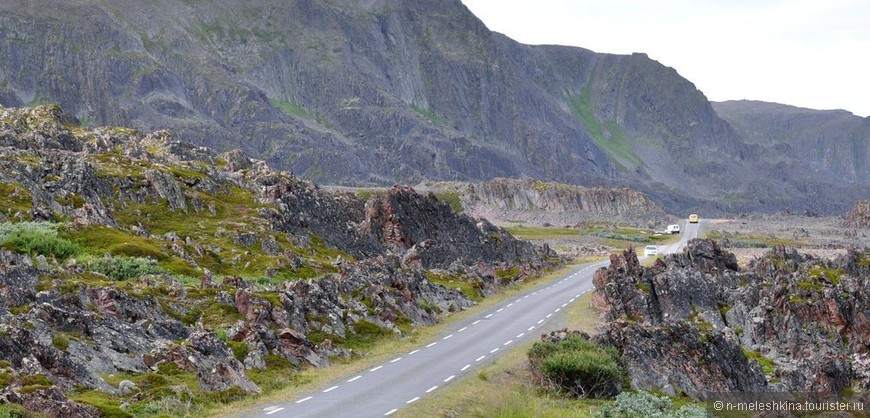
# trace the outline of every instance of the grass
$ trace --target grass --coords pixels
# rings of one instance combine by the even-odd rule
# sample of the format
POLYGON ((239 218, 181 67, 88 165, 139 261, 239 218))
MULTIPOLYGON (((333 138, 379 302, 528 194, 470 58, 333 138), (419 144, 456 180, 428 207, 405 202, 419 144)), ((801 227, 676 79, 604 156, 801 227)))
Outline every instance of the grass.
POLYGON ((282 111, 287 115, 310 120, 314 120, 314 118, 306 112, 304 108, 299 105, 295 103, 276 100, 274 99, 269 99, 272 106, 282 111))
POLYGON ((444 126, 447 124, 447 120, 440 116, 431 108, 427 109, 423 109, 415 103, 411 103, 408 107, 425 118, 434 124, 438 126, 444 126))
MULTIPOLYGON (((397 412, 396 417, 439 416, 488 417, 529 417, 585 417, 590 416, 608 401, 597 400, 580 400, 564 397, 554 392, 542 390, 533 383, 528 365, 527 352, 535 342, 531 341, 521 346, 516 347, 496 360, 492 364, 482 367, 474 374, 468 376, 485 376, 487 379, 473 378, 464 378, 445 388, 397 412)), ((598 316, 590 307, 591 294, 587 294, 566 309, 564 318, 561 323, 551 323, 540 332, 566 327, 592 333, 600 323, 598 316)))
MULTIPOLYGON (((464 311, 448 316, 440 323, 429 327, 413 328, 403 337, 385 337, 374 342, 361 358, 346 362, 339 361, 327 368, 319 369, 307 367, 295 373, 292 381, 269 390, 264 389, 263 394, 256 398, 245 399, 226 405, 216 405, 206 412, 211 416, 235 416, 246 413, 252 414, 258 412, 264 406, 279 402, 303 397, 333 382, 351 377, 361 372, 420 346, 438 340, 439 336, 456 324, 477 315, 493 306, 539 286, 560 279, 573 265, 536 279, 532 279, 507 288, 500 293, 492 296, 464 311)), ((580 321, 589 321, 589 317, 580 321)))
POLYGON ((520 226, 510 226, 505 228, 511 234, 518 238, 526 240, 538 240, 555 239, 567 237, 577 237, 580 235, 581 231, 575 228, 538 227, 520 226))
POLYGON ((785 238, 772 235, 762 235, 754 234, 734 233, 716 230, 703 231, 703 237, 709 239, 720 241, 728 239, 729 247, 736 248, 768 248, 778 246, 790 246, 799 247, 808 246, 807 242, 791 238, 785 238))
POLYGON ((626 171, 642 166, 643 162, 635 155, 633 146, 630 139, 626 136, 618 124, 612 121, 601 123, 596 119, 590 104, 591 94, 590 88, 587 87, 578 95, 568 97, 568 105, 573 115, 586 126, 595 144, 606 153, 626 171))

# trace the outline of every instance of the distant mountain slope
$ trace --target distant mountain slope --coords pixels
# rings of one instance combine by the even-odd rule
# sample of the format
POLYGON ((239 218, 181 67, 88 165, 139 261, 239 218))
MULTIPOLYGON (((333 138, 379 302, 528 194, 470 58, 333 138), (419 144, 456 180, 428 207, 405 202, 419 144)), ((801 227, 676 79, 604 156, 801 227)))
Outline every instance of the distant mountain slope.
POLYGON ((811 169, 821 171, 833 177, 841 178, 847 182, 867 183, 870 179, 870 118, 862 118, 842 110, 814 110, 779 104, 754 101, 728 101, 713 104, 715 111, 738 131, 745 141, 763 146, 770 152, 790 156, 808 163, 811 169))
POLYGON ((240 147, 247 153, 313 181, 353 185, 383 185, 434 180, 483 180, 499 177, 524 177, 590 186, 633 187, 673 211, 702 208, 712 211, 803 209, 839 212, 851 203, 843 199, 852 190, 826 179, 817 182, 800 161, 790 159, 777 168, 716 114, 704 95, 675 71, 642 54, 610 55, 572 47, 523 45, 488 29, 458 0, 294 0, 223 0, 142 2, 131 0, 13 0, 0 3, 0 51, 7 59, 0 62, 0 103, 9 107, 55 101, 89 125, 126 125, 149 131, 168 128, 181 139, 223 150, 240 147))

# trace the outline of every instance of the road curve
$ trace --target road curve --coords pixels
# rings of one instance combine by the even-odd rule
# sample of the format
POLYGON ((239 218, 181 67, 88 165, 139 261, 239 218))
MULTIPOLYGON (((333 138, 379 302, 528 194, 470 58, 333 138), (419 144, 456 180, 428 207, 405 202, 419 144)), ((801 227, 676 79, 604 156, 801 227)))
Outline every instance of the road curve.
MULTIPOLYGON (((562 315, 565 308, 593 289, 592 278, 595 269, 609 265, 608 260, 575 266, 559 279, 508 300, 483 312, 478 316, 459 322, 430 343, 398 356, 361 373, 333 383, 289 402, 269 406, 250 416, 265 417, 355 417, 379 417, 388 416, 405 407, 474 372, 477 367, 487 363, 531 338, 536 338, 541 328, 562 315)), ((661 253, 679 252, 691 238, 697 237, 700 225, 687 223, 678 242, 661 248, 661 253)))

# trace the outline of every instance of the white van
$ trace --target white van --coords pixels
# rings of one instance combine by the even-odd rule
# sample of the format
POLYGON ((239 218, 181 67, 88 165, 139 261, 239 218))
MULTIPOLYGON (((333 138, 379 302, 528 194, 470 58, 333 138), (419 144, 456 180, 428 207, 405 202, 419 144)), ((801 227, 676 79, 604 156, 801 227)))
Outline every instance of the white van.
POLYGON ((668 233, 673 234, 679 234, 680 232, 680 226, 677 224, 671 224, 673 225, 668 225, 665 231, 668 233))
POLYGON ((658 250, 657 246, 651 245, 644 247, 644 255, 647 256, 657 256, 658 252, 658 250))

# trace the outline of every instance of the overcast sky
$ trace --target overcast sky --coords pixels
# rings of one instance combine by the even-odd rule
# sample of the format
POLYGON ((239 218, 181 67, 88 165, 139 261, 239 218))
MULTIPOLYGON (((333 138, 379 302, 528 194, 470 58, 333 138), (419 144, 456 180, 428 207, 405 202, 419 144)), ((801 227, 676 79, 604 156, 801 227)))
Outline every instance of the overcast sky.
POLYGON ((694 83, 711 101, 744 99, 768 101, 816 109, 844 109, 860 116, 870 116, 870 1, 864 0, 478 0, 461 0, 490 28, 525 44, 555 44, 579 46, 599 52, 626 54, 641 51, 665 65, 676 69, 681 75, 694 83))

